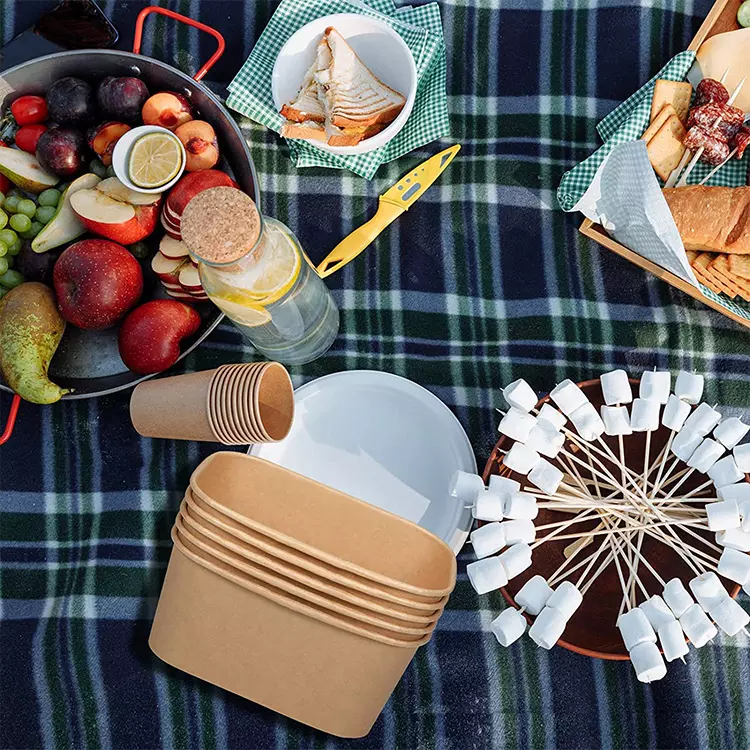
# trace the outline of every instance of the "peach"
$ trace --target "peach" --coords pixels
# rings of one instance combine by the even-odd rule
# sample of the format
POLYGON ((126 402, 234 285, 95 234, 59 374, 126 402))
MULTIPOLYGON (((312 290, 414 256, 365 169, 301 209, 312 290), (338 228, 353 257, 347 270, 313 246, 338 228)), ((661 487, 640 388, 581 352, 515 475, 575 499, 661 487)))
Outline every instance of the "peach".
POLYGON ((142 118, 145 125, 157 125, 174 131, 180 126, 192 120, 193 116, 192 108, 185 96, 176 92, 165 91, 152 95, 145 103, 142 109, 142 118))
POLYGON ((88 135, 88 144, 92 151, 97 154, 104 165, 109 166, 112 162, 112 153, 119 138, 131 129, 129 125, 118 122, 110 121, 97 126, 89 130, 88 135))
POLYGON ((178 127, 174 132, 185 148, 186 154, 186 171, 194 172, 212 168, 217 162, 219 158, 219 151, 215 131, 209 123, 199 120, 192 120, 178 127))

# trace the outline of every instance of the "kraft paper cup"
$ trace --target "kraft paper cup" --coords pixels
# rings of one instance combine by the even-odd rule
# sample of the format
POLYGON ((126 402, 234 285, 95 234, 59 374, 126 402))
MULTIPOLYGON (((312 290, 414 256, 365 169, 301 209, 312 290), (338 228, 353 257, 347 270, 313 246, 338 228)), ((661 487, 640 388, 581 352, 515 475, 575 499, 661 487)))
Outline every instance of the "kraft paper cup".
POLYGON ((191 476, 190 485, 193 493, 206 503, 237 521, 311 556, 340 568, 435 603, 451 592, 455 584, 456 561, 452 551, 445 543, 426 530, 395 515, 259 458, 238 453, 218 452, 205 459, 191 476))
POLYGON ((234 367, 226 371, 226 376, 219 387, 219 393, 220 401, 218 405, 218 410, 222 427, 233 440, 239 443, 245 443, 254 442, 248 431, 241 414, 242 405, 238 396, 235 391, 236 383, 243 379, 243 373, 249 372, 240 367, 234 367))
POLYGON ((242 364, 234 364, 230 365, 224 365, 217 369, 216 375, 210 389, 209 400, 209 412, 217 434, 221 434, 225 442, 233 444, 243 444, 243 439, 234 435, 228 424, 223 403, 224 399, 227 398, 228 386, 230 378, 241 369, 242 364))
POLYGON ((277 442, 284 439, 288 434, 292 425, 294 410, 294 398, 292 382, 288 373, 284 367, 278 363, 272 362, 259 373, 259 377, 254 389, 254 414, 258 418, 262 431, 267 437, 268 441, 277 442))
POLYGON ((130 402, 130 416, 134 427, 139 434, 146 437, 217 442, 221 442, 209 419, 207 406, 209 389, 215 370, 206 371, 150 380, 139 384, 134 390, 130 402))
POLYGON ((208 564, 185 547, 174 531, 175 542, 149 639, 151 650, 168 664, 317 729, 346 738, 366 736, 419 646, 429 641, 429 635, 413 643, 395 640, 341 619, 331 621, 324 614, 262 586, 238 579, 229 569, 208 564))
POLYGON ((196 518, 216 532, 254 549, 258 549, 283 561, 328 581, 343 585, 361 594, 384 602, 409 616, 432 618, 440 613, 448 600, 448 594, 435 603, 421 601, 400 590, 377 583, 366 578, 344 570, 299 551, 236 521, 215 508, 208 505, 188 488, 185 497, 186 507, 190 516, 196 518))
POLYGON ((189 507, 187 500, 183 499, 180 509, 181 521, 186 530, 198 535, 199 540, 205 537, 207 542, 271 571, 289 580, 331 597, 333 601, 339 600, 390 618, 407 623, 415 627, 431 628, 443 611, 434 611, 431 616, 416 612, 410 614, 402 609, 389 606, 381 600, 359 593, 345 585, 320 577, 288 563, 251 545, 244 544, 230 534, 204 520, 189 507))
POLYGON ((254 563, 213 542, 194 527, 190 528, 182 515, 178 514, 175 525, 180 536, 185 543, 190 543, 192 549, 203 558, 215 563, 219 561, 231 567, 235 574, 252 582, 261 582, 303 602, 315 605, 335 617, 344 616, 352 620, 376 627, 396 638, 404 638, 411 640, 420 638, 434 629, 436 621, 422 627, 410 624, 384 615, 380 616, 364 608, 349 604, 335 599, 285 577, 279 572, 254 563))

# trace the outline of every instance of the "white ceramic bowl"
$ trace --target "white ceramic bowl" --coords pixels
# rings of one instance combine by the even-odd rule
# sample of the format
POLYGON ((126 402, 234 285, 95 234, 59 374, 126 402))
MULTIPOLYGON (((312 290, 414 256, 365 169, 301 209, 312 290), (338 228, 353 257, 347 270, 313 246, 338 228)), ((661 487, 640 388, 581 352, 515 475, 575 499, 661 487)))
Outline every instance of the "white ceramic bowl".
POLYGON ((412 54, 405 42, 391 27, 375 18, 357 14, 334 14, 313 20, 293 34, 279 52, 272 74, 272 93, 275 106, 278 112, 284 104, 295 99, 305 74, 315 60, 317 46, 327 27, 332 26, 343 36, 363 62, 381 81, 406 97, 406 104, 396 119, 379 133, 364 140, 355 146, 334 147, 320 141, 307 141, 315 147, 334 154, 349 155, 366 153, 387 144, 404 127, 413 107, 417 85, 416 65, 412 54))
POLYGON ((153 125, 144 125, 132 129, 124 134, 117 142, 112 154, 112 166, 116 177, 129 188, 134 191, 147 194, 156 194, 165 192, 173 186, 180 178, 185 171, 186 155, 184 147, 177 137, 172 132, 165 128, 153 125), (129 167, 130 153, 136 141, 147 134, 161 132, 171 135, 179 145, 182 156, 182 167, 174 178, 164 185, 157 188, 143 188, 136 185, 129 179, 129 167))

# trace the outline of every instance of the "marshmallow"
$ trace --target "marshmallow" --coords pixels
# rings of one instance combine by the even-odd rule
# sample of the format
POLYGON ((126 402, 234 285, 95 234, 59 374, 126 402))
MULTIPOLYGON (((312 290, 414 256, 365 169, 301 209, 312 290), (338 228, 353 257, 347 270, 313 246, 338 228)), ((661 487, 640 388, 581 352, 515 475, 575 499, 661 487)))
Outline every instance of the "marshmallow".
POLYGON ((702 648, 717 635, 718 631, 699 604, 695 603, 679 618, 680 625, 688 638, 695 648, 702 648))
POLYGON ((524 411, 511 407, 506 414, 501 420, 498 426, 498 432, 507 436, 513 440, 523 443, 525 442, 536 423, 536 418, 524 411))
POLYGON ((710 438, 705 438, 692 454, 687 462, 688 466, 695 469, 699 472, 705 474, 717 461, 725 452, 724 446, 710 438))
POLYGON ((630 419, 627 407, 623 406, 606 406, 602 405, 600 411, 601 417, 605 427, 606 434, 610 436, 629 435, 633 433, 630 424, 630 419))
POLYGON ((476 593, 482 595, 498 589, 508 584, 508 579, 505 568, 498 557, 490 557, 473 562, 468 564, 466 569, 469 580, 476 593))
POLYGON ((532 521, 527 519, 519 519, 517 520, 509 520, 502 523, 504 529, 506 544, 511 545, 518 543, 523 543, 530 544, 536 539, 536 530, 532 521))
POLYGON ((611 406, 630 403, 633 401, 631 386, 627 374, 623 369, 618 369, 601 375, 600 380, 602 392, 606 405, 611 406))
POLYGON ((733 455, 740 470, 745 474, 750 473, 750 443, 744 443, 746 444, 736 446, 733 450, 733 455))
POLYGON ((518 481, 498 475, 492 475, 489 479, 489 485, 488 489, 502 497, 513 492, 519 492, 521 487, 518 481))
POLYGON ((659 401, 655 399, 651 399, 635 398, 631 408, 631 417, 630 422, 633 432, 652 432, 658 429, 659 425, 660 407, 659 401))
POLYGON ((563 446, 566 437, 560 432, 554 430, 545 422, 538 421, 531 431, 525 443, 529 447, 541 454, 550 458, 555 458, 563 446))
POLYGON ((503 458, 503 464, 511 470, 523 475, 527 475, 540 458, 539 454, 535 451, 522 443, 516 442, 513 445, 503 458))
POLYGON ((737 583, 743 586, 750 578, 750 556, 738 550, 730 548, 724 548, 717 567, 717 572, 724 577, 737 583))
POLYGON ((663 591, 663 598, 673 613, 676 618, 680 618, 690 607, 694 602, 692 597, 685 587, 681 580, 677 578, 673 578, 665 584, 663 591))
POLYGON ((499 555, 498 559, 502 562, 509 580, 515 577, 530 567, 532 562, 532 552, 528 544, 521 542, 510 546, 503 552, 499 555))
POLYGON ((544 578, 540 575, 535 575, 525 583, 515 596, 516 603, 532 616, 538 615, 545 606, 553 591, 544 578))
POLYGON ((689 582, 689 586, 698 603, 705 612, 709 612, 713 607, 729 595, 716 574, 712 572, 706 572, 693 578, 689 582))
POLYGON ((741 482, 737 484, 724 486, 717 489, 717 494, 720 499, 725 500, 735 500, 738 504, 746 501, 750 501, 750 483, 746 482, 741 482))
POLYGON ((662 415, 662 424, 669 429, 678 432, 682 429, 684 423, 691 411, 690 405, 686 402, 681 400, 672 394, 669 398, 662 415))
POLYGON ((666 661, 671 662, 688 654, 689 648, 686 642, 685 635, 679 622, 675 618, 663 624, 658 630, 658 638, 666 661))
POLYGON ((541 408, 537 417, 538 423, 549 427, 555 431, 561 431, 567 422, 567 418, 560 412, 548 403, 544 403, 541 408))
POLYGON ((516 641, 524 634, 527 624, 526 618, 517 610, 513 608, 507 608, 491 622, 490 627, 498 642, 502 647, 507 647, 516 641))
POLYGON ((739 507, 736 501, 732 500, 724 501, 708 503, 705 505, 707 517, 708 527, 711 531, 723 531, 740 527, 741 523, 739 512, 739 507))
POLYGON ((701 403, 690 415, 685 422, 684 428, 692 430, 704 436, 708 435, 718 424, 721 419, 721 414, 705 403, 701 403))
POLYGON ((670 394, 671 382, 671 374, 667 371, 644 371, 641 377, 639 389, 639 395, 641 399, 654 399, 663 405, 667 403, 670 394))
POLYGON ((580 591, 575 585, 568 581, 563 581, 554 591, 546 603, 546 607, 557 610, 562 613, 567 620, 572 616, 582 603, 583 597, 580 591))
POLYGON ((574 411, 585 404, 590 403, 588 399, 579 386, 574 383, 570 380, 566 379, 555 387, 550 393, 550 397, 558 407, 566 416, 571 417, 574 411))
POLYGON ((634 647, 630 654, 630 658, 636 673, 636 677, 640 682, 649 683, 662 679, 667 674, 667 668, 657 646, 653 643, 649 642, 644 642, 634 647))
POLYGON ((535 406, 538 400, 537 395, 525 380, 521 379, 517 379, 503 389, 503 394, 506 401, 511 407, 526 412, 531 411, 535 406))
POLYGON ((710 614, 715 623, 729 636, 734 636, 746 627, 750 621, 750 616, 734 598, 727 597, 710 610, 710 614))
POLYGON ((538 514, 537 500, 534 495, 524 492, 508 494, 504 499, 504 515, 509 519, 528 519, 532 520, 536 518, 538 514))
POLYGON ((550 649, 555 645, 562 635, 567 624, 567 618, 560 612, 556 609, 545 606, 536 618, 529 631, 530 638, 539 646, 546 649, 550 649))
POLYGON ((743 439, 750 429, 750 425, 746 425, 738 417, 730 417, 722 421, 714 430, 714 437, 724 445, 728 450, 732 450, 743 439))
POLYGON ((638 606, 643 611, 652 627, 656 631, 667 622, 675 620, 675 616, 669 608, 664 600, 660 595, 655 594, 638 606))
POLYGON ((741 528, 731 528, 733 529, 722 530, 717 533, 715 539, 718 544, 726 548, 734 549, 743 552, 750 552, 750 532, 742 530, 741 528))
POLYGON ((540 459, 532 469, 528 475, 528 480, 543 492, 549 495, 555 494, 563 480, 564 476, 562 471, 545 459, 540 459))
POLYGON ((622 637, 627 650, 630 651, 637 646, 643 643, 656 643, 657 637, 651 624, 645 613, 639 608, 634 608, 618 617, 617 622, 617 627, 620 631, 622 637))
POLYGON ((494 554, 503 548, 507 543, 504 526, 497 522, 490 522, 474 530, 470 535, 470 539, 477 558, 483 558, 494 554))
POLYGON ((728 455, 716 462, 708 471, 708 476, 713 480, 715 487, 721 487, 733 484, 743 479, 744 475, 737 466, 733 456, 728 455))
POLYGON ((604 424, 596 408, 588 401, 569 415, 572 422, 581 438, 586 441, 592 441, 599 437, 605 430, 604 424))
POLYGON ((475 519, 487 521, 502 521, 504 516, 504 500, 502 496, 491 490, 487 490, 478 495, 476 502, 472 510, 472 514, 475 519))
POLYGON ((671 452, 683 462, 687 462, 690 458, 696 449, 701 443, 703 438, 700 434, 684 427, 675 437, 672 443, 671 452))
POLYGON ((453 474, 450 485, 449 495, 457 498, 466 505, 473 505, 478 494, 483 491, 485 486, 481 477, 476 474, 469 473, 459 470, 453 474))
POLYGON ((680 399, 688 404, 693 405, 698 404, 703 394, 704 382, 704 376, 699 374, 690 373, 685 371, 680 371, 677 376, 674 388, 674 394, 680 399))

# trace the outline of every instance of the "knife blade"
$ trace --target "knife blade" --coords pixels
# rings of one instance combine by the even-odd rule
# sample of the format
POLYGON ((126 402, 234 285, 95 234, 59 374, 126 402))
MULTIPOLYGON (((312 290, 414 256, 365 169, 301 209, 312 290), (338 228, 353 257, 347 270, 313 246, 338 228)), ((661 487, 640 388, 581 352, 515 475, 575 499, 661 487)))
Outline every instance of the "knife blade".
POLYGON ((317 271, 321 278, 325 278, 338 270, 356 257, 370 245, 383 230, 416 202, 437 179, 453 160, 462 146, 456 144, 426 160, 411 171, 379 197, 379 207, 375 215, 341 241, 319 265, 317 271))

